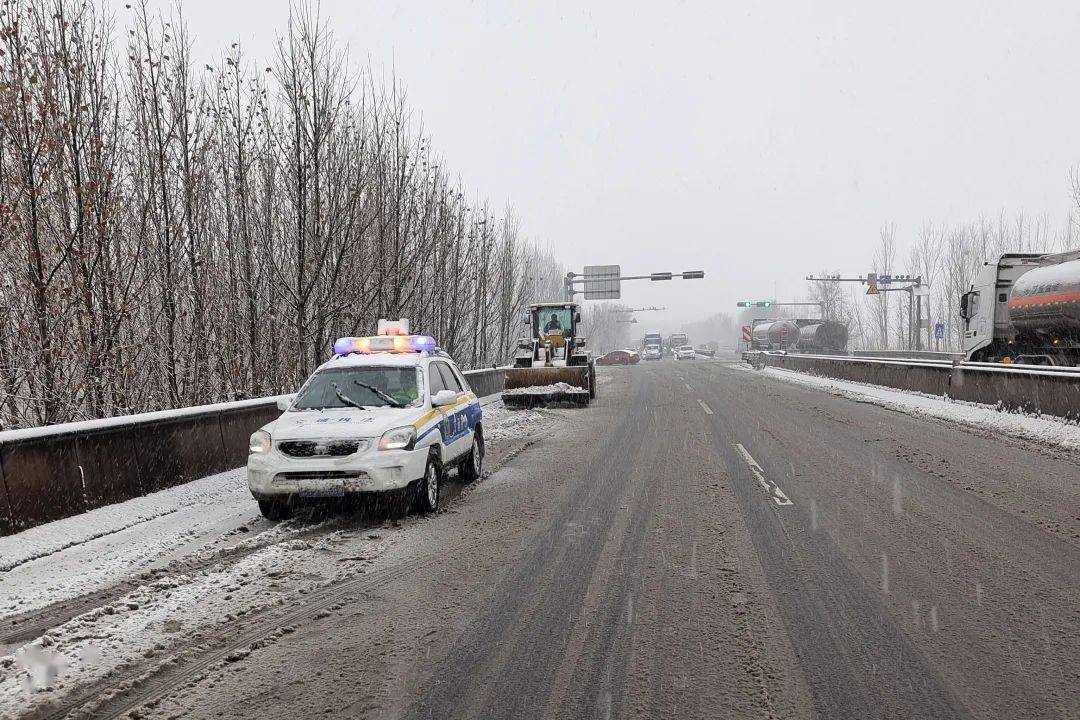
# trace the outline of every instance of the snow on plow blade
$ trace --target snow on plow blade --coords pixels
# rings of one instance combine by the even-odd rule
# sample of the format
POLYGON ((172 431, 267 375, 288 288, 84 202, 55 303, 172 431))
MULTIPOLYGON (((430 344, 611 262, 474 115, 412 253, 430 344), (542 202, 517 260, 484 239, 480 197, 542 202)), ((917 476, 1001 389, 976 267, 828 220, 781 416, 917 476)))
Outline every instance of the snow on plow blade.
POLYGON ((580 406, 587 405, 590 399, 589 384, 591 379, 588 366, 531 368, 514 368, 506 370, 505 381, 505 389, 502 395, 502 400, 507 407, 520 408, 570 406, 580 406))

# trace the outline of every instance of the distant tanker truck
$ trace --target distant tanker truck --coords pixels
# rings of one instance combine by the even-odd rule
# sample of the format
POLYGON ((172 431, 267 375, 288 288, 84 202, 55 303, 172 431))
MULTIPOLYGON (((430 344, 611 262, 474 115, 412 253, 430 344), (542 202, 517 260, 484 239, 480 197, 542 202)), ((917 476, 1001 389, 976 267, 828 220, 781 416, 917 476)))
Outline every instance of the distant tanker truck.
POLYGON ((848 326, 844 322, 816 319, 772 320, 759 320, 752 322, 750 348, 754 350, 791 351, 795 350, 806 353, 845 353, 848 341, 848 326))
POLYGON ((846 351, 848 340, 848 326, 844 322, 825 320, 806 320, 797 322, 799 334, 796 347, 803 352, 818 353, 841 352, 846 351))
POLYGON ((750 348, 754 350, 781 350, 786 351, 795 347, 799 340, 800 334, 798 326, 790 320, 766 320, 764 321, 755 321, 751 330, 751 339, 750 348))
POLYGON ((1069 366, 1080 366, 1080 250, 1057 254, 1010 253, 1001 256, 996 263, 986 263, 968 292, 961 297, 960 313, 964 332, 964 352, 969 360, 978 361, 1069 366))

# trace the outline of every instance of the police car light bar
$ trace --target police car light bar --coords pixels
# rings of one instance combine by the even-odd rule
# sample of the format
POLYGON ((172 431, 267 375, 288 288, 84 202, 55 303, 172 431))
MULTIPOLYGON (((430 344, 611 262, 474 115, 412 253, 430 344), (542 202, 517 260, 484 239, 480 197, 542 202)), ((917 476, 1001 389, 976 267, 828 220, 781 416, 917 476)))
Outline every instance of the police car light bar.
POLYGON ((407 353, 430 352, 436 349, 434 337, 418 335, 388 335, 361 337, 347 337, 339 338, 334 344, 334 350, 335 354, 342 356, 354 353, 363 354, 382 353, 386 352, 407 353))

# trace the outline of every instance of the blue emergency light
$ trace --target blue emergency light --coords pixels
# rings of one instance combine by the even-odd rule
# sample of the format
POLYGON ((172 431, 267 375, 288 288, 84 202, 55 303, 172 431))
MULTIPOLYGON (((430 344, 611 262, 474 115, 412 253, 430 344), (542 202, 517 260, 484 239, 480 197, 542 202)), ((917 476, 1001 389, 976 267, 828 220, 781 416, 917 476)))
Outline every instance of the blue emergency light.
POLYGON ((334 352, 338 355, 342 356, 354 353, 362 354, 385 353, 416 353, 436 350, 436 343, 433 337, 420 335, 381 335, 362 337, 347 337, 339 338, 334 344, 334 352))

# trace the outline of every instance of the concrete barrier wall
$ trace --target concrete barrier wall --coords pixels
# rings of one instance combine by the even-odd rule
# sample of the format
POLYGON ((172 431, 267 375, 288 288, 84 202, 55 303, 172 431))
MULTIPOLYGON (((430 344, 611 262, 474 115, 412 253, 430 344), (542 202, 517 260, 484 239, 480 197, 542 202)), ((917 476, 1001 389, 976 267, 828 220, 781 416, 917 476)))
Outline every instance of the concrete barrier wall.
MULTIPOLYGON (((244 401, 38 428, 0 432, 0 535, 7 535, 40 524, 177 485, 218 472, 242 466, 246 462, 249 434, 279 416, 276 397, 244 401)), ((479 397, 503 390, 504 370, 493 369, 465 372, 470 385, 479 397)))
POLYGON ((491 368, 493 369, 470 371, 464 373, 468 380, 470 386, 478 397, 482 397, 502 392, 504 388, 505 374, 505 368, 491 368))
POLYGON ((1071 419, 1080 419, 1080 374, 1047 369, 1031 371, 1004 366, 974 367, 963 364, 906 363, 901 360, 878 361, 866 359, 816 358, 805 355, 779 355, 765 354, 766 365, 828 377, 921 392, 929 395, 946 396, 953 399, 997 406, 1005 410, 1050 415, 1071 419))

